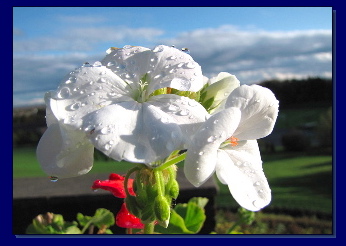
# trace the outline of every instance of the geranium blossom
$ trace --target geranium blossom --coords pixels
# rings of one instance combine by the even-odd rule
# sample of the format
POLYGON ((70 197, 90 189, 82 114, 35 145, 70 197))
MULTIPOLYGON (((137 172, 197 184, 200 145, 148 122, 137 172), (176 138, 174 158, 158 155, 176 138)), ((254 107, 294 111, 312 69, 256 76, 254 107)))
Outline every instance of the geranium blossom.
POLYGON ((111 48, 104 60, 93 65, 86 64, 72 72, 64 78, 56 91, 47 92, 46 96, 48 129, 44 134, 37 148, 37 157, 43 169, 47 174, 61 178, 75 176, 86 173, 91 169, 93 161, 92 145, 116 161, 123 160, 150 165, 154 162, 164 159, 174 150, 181 149, 188 140, 194 129, 205 120, 208 114, 204 108, 194 100, 189 98, 157 91, 162 88, 173 88, 178 90, 195 92, 201 89, 203 85, 203 78, 200 66, 187 54, 175 48, 159 45, 152 50, 142 47, 127 46, 121 49, 111 48))
POLYGON ((227 99, 225 109, 211 116, 201 127, 195 134, 193 139, 189 145, 184 167, 185 174, 188 179, 193 185, 198 186, 202 184, 215 172, 222 183, 227 184, 233 197, 243 207, 249 210, 256 211, 269 204, 271 197, 271 192, 266 178, 262 169, 262 163, 260 153, 256 139, 263 138, 272 132, 278 113, 278 102, 273 94, 269 89, 256 85, 249 86, 243 85, 234 90, 227 99))
MULTIPOLYGON (((126 194, 124 185, 125 177, 115 173, 111 173, 108 180, 95 180, 91 188, 94 190, 101 189, 109 191, 116 197, 121 198, 125 198, 126 194)), ((116 216, 116 223, 118 227, 128 228, 143 229, 144 225, 139 218, 130 213, 127 208, 125 203, 123 203, 119 211, 116 216)), ((135 195, 133 188, 133 184, 134 180, 132 179, 128 179, 127 188, 131 195, 135 195)))
MULTIPOLYGON (((91 188, 94 190, 101 189, 109 191, 116 197, 121 198, 125 198, 126 194, 124 186, 125 177, 115 173, 110 174, 110 175, 108 180, 95 180, 91 188)), ((128 182, 128 190, 131 195, 135 195, 134 191, 133 190, 133 179, 129 179, 128 182)))

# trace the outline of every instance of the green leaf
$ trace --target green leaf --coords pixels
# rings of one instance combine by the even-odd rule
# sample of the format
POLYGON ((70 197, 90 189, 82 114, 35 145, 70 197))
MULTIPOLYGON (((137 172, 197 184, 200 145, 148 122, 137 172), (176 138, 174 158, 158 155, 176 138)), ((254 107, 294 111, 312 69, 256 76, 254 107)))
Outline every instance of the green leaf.
POLYGON ((191 231, 186 228, 184 220, 175 210, 172 210, 171 212, 169 225, 168 226, 167 228, 161 227, 157 227, 155 228, 155 232, 158 232, 164 234, 191 234, 195 233, 191 231))
POLYGON ((205 221, 206 217, 204 207, 209 200, 206 198, 192 198, 187 203, 179 204, 171 211, 171 215, 168 227, 166 229, 158 227, 155 230, 155 231, 166 234, 191 234, 198 233, 202 227, 205 221))
POLYGON ((111 226, 115 224, 114 214, 108 210, 103 208, 100 208, 96 210, 95 214, 92 218, 92 223, 99 228, 104 225, 109 226, 111 226))
POLYGON ((75 225, 71 225, 73 226, 70 226, 65 229, 65 233, 63 234, 80 234, 82 233, 80 229, 75 225))
POLYGON ((79 222, 80 226, 84 227, 92 218, 91 216, 85 216, 81 213, 78 213, 77 216, 77 221, 79 222))

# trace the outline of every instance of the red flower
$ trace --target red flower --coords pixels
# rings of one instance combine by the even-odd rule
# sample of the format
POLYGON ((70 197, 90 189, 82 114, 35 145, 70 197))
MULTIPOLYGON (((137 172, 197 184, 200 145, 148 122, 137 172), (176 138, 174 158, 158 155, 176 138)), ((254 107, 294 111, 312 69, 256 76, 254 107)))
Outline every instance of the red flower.
MULTIPOLYGON (((108 180, 100 181, 102 180, 95 180, 91 188, 95 190, 98 189, 103 189, 109 191, 116 197, 121 198, 125 198, 126 196, 124 184, 125 178, 119 174, 111 173, 108 180)), ((144 229, 144 224, 142 224, 140 219, 130 213, 127 209, 125 203, 123 203, 121 208, 119 212, 117 213, 116 218, 116 222, 117 226, 124 228, 144 229)), ((133 179, 128 179, 128 190, 131 195, 135 196, 133 189, 133 179)))
MULTIPOLYGON (((108 180, 103 180, 105 181, 98 180, 94 181, 94 182, 91 188, 94 190, 99 189, 101 189, 109 191, 116 197, 121 198, 125 198, 126 196, 124 185, 125 177, 122 176, 118 174, 112 173, 110 175, 108 180)), ((131 195, 135 195, 134 191, 133 190, 133 179, 129 179, 128 182, 128 190, 131 195)))
POLYGON ((138 229, 142 229, 144 228, 144 224, 142 224, 140 219, 133 215, 128 211, 125 203, 123 203, 121 208, 119 212, 117 213, 116 218, 116 222, 117 226, 124 228, 131 228, 138 229))

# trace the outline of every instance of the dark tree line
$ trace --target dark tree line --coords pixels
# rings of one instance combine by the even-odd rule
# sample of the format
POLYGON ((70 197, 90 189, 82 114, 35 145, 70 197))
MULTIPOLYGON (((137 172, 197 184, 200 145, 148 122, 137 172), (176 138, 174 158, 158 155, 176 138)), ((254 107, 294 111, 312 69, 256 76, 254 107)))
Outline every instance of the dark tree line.
POLYGON ((300 105, 304 103, 324 103, 332 105, 333 99, 333 84, 331 79, 313 78, 309 78, 300 80, 295 79, 283 81, 273 80, 265 81, 258 84, 272 90, 275 95, 280 102, 280 108, 294 107, 300 105))

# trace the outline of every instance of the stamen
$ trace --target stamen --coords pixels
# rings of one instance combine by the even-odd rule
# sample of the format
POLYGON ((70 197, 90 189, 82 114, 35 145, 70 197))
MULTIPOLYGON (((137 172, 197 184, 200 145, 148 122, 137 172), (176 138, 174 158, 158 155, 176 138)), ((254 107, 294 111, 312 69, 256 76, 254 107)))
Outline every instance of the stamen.
POLYGON ((232 136, 226 140, 232 147, 234 147, 238 145, 238 142, 236 142, 240 140, 239 139, 235 137, 232 136))

